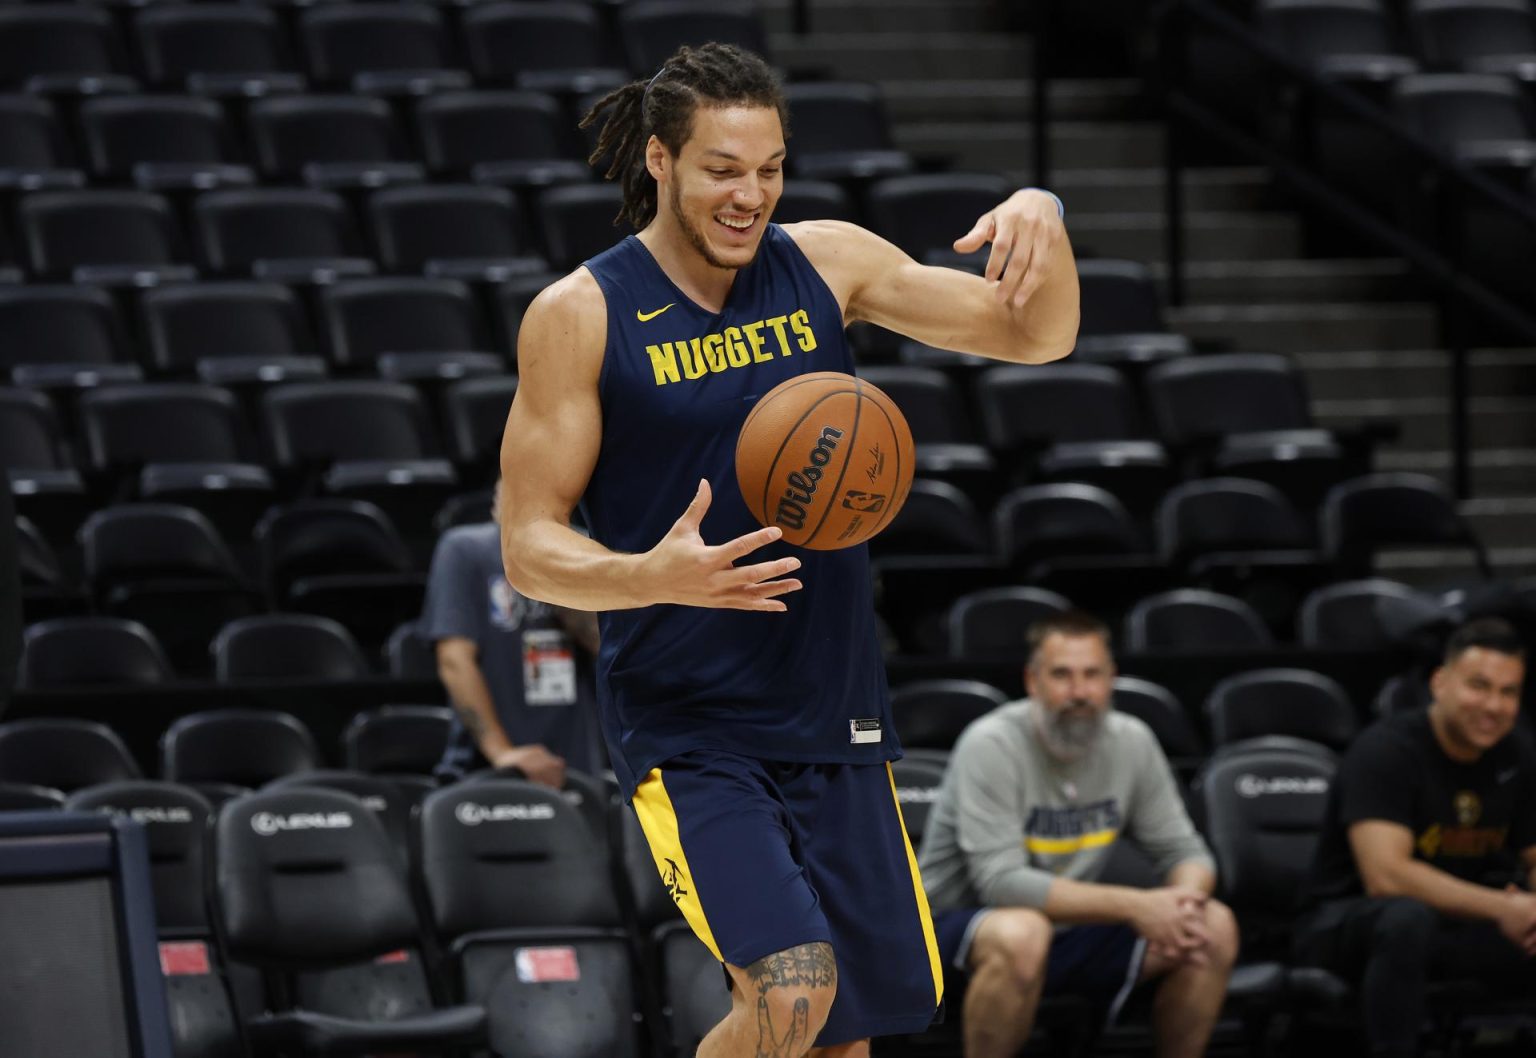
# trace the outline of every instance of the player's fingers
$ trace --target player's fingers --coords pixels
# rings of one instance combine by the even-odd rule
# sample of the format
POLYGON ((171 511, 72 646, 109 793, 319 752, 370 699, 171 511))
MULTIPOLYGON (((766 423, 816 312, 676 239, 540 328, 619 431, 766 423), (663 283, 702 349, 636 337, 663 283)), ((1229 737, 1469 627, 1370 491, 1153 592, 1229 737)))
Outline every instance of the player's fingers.
POLYGON ((741 567, 734 567, 722 573, 720 580, 722 584, 732 587, 745 586, 783 576, 800 568, 802 564, 799 558, 792 557, 741 567))
POLYGON ((714 557, 726 563, 732 563, 771 543, 782 538, 782 529, 776 526, 770 526, 741 536, 718 546, 713 549, 714 557))
POLYGON ((1019 308, 1023 303, 1021 296, 1025 283, 1032 278, 1036 246, 1031 242, 1022 242, 1017 246, 999 285, 999 296, 1005 303, 1019 308))
POLYGON ((694 497, 675 524, 675 528, 697 530, 711 503, 712 495, 708 480, 701 478, 694 497))
POLYGON ((992 246, 984 273, 985 278, 990 281, 997 281, 1003 277, 1005 268, 1015 244, 1016 234, 1011 224, 997 222, 995 226, 992 242, 992 246))
POLYGON ((773 598, 803 589, 803 583, 797 579, 786 578, 779 580, 772 580, 749 586, 745 589, 749 594, 761 599, 773 598))
POLYGON ((971 230, 953 243, 954 251, 961 253, 970 253, 979 250, 992 236, 995 222, 993 212, 988 212, 980 217, 973 226, 971 230))

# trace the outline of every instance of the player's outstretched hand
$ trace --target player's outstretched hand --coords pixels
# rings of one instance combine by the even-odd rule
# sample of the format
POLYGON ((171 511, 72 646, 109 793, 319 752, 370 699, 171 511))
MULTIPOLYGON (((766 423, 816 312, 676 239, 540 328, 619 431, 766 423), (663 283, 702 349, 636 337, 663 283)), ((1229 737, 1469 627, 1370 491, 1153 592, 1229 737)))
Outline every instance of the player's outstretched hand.
POLYGON ((986 280, 998 282, 994 293, 1001 304, 1022 307, 1045 280, 1044 268, 1054 249, 1065 236, 1065 228, 1054 197, 1037 189, 1025 189, 1015 193, 1002 203, 979 218, 970 232, 955 241, 953 248, 960 253, 973 253, 989 242, 993 246, 984 272, 986 280))
POLYGON ((713 499, 709 483, 702 479, 692 502, 659 543, 644 556, 643 570, 655 589, 656 601, 693 606, 783 612, 788 606, 778 597, 804 587, 798 579, 779 579, 801 567, 800 559, 792 557, 742 566, 735 563, 782 536, 779 527, 763 528, 719 545, 707 545, 700 534, 700 524, 713 499))

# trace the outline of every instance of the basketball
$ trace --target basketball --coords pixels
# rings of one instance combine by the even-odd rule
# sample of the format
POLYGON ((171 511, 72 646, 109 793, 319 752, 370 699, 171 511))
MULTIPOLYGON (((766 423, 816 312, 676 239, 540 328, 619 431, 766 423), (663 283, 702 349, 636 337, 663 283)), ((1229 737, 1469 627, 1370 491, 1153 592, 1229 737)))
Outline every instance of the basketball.
POLYGON ((907 497, 913 478, 913 440, 906 420, 891 398, 878 388, 851 375, 835 372, 817 372, 789 379, 763 396, 741 427, 735 457, 737 481, 750 512, 764 525, 781 527, 785 542, 817 550, 839 549, 863 543, 888 525, 907 497))

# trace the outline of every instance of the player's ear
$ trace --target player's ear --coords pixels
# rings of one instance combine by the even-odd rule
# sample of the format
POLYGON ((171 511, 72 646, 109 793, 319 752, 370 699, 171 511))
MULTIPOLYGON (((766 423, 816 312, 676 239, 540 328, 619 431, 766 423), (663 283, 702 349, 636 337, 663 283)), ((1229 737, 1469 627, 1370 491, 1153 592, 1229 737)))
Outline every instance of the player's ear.
POLYGON ((672 159, 670 153, 658 137, 653 134, 648 140, 645 150, 645 158, 647 170, 653 178, 659 182, 666 176, 672 159))

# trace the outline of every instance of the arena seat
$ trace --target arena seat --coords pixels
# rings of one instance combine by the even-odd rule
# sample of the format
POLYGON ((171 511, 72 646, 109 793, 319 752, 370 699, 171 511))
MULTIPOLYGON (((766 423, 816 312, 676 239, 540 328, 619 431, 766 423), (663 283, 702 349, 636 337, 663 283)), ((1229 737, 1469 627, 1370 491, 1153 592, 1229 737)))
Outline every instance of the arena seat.
POLYGON ((1204 705, 1214 744, 1222 745, 1266 735, 1286 735, 1315 742, 1339 751, 1348 745, 1358 729, 1357 709, 1337 682, 1322 674, 1302 669, 1259 669, 1222 679, 1212 690, 1204 705))
POLYGON ((260 188, 209 192, 198 197, 193 209, 200 237, 202 258, 210 271, 227 276, 255 276, 279 282, 312 282, 340 275, 371 274, 376 266, 364 256, 361 240, 346 205, 339 196, 322 190, 291 188, 260 188))
POLYGON ((920 847, 929 817, 945 774, 945 765, 935 760, 905 757, 890 763, 891 774, 905 829, 914 850, 920 847))
POLYGON ((419 814, 419 868, 436 935, 445 946, 467 1000, 483 1003, 491 1013, 490 1040, 495 1053, 519 1058, 576 1056, 597 1053, 629 1058, 641 1052, 635 1016, 639 999, 615 889, 599 844, 578 813, 559 792, 520 780, 490 778, 441 789, 425 798, 419 814), (508 972, 515 962, 529 966, 528 973, 508 972), (508 890, 522 894, 518 902, 504 899, 508 890))
POLYGON ((299 15, 297 31, 309 71, 316 84, 389 95, 414 95, 435 89, 468 86, 469 75, 458 67, 451 50, 448 29, 439 10, 431 5, 411 2, 393 3, 360 2, 306 9, 299 15))
POLYGON ((630 232, 628 226, 617 220, 624 196, 620 187, 605 183, 560 185, 544 192, 540 198, 540 217, 546 256, 555 270, 570 270, 592 256, 607 249, 630 232))
POLYGON ((1320 520, 1324 553, 1344 572, 1361 576, 1373 568, 1373 561, 1380 553, 1396 547, 1445 548, 1470 551, 1483 577, 1491 579, 1492 571, 1486 549, 1457 509, 1456 501, 1439 481, 1427 475, 1407 473, 1379 473, 1349 480, 1333 487, 1324 499, 1320 520))
POLYGON ((872 184, 866 195, 866 206, 872 229, 921 261, 929 251, 950 252, 958 233, 969 231, 979 217, 1016 189, 1000 175, 950 173, 946 174, 921 174, 890 177, 872 184))
POLYGON ((140 769, 120 737, 105 725, 90 721, 65 718, 34 718, 0 723, 0 782, 46 787, 67 793, 96 784, 140 779, 140 769))
POLYGON ((147 96, 104 96, 85 101, 78 112, 87 156, 93 176, 104 182, 131 182, 147 191, 185 191, 252 184, 255 173, 237 155, 234 136, 226 124, 222 108, 215 101, 199 97, 147 96))
POLYGON ((442 756, 452 723, 452 710, 446 706, 388 705, 360 712, 353 717, 343 732, 341 744, 343 761, 348 769, 367 774, 409 774, 430 775, 442 756))
POLYGON ((1338 649, 1371 650, 1399 650, 1409 645, 1417 632, 1448 628, 1452 622, 1449 611, 1437 598, 1397 582, 1381 578, 1367 578, 1330 584, 1311 591, 1302 601, 1297 620, 1298 640, 1304 646, 1338 649))
POLYGON ((892 690, 890 703, 892 720, 903 747, 950 749, 964 729, 971 723, 1008 701, 1008 695, 981 680, 944 678, 921 680, 903 685, 892 690))
MULTIPOLYGON (((536 188, 565 183, 588 182, 592 172, 578 156, 579 146, 561 107, 553 98, 540 92, 518 91, 442 92, 418 101, 414 113, 423 147, 423 157, 434 176, 471 180, 478 184, 519 188, 536 188)), ((472 9, 466 20, 488 10, 494 15, 504 8, 562 6, 558 2, 547 4, 488 3, 472 9)))
POLYGON ((98 612, 139 622, 152 631, 178 672, 193 673, 208 670, 208 647, 214 631, 233 619, 250 615, 261 607, 261 596, 249 585, 216 529, 194 509, 168 504, 130 504, 100 509, 88 518, 80 530, 85 577, 98 612))
POLYGON ((477 82, 567 94, 606 91, 626 83, 630 78, 619 62, 617 42, 610 40, 601 13, 588 3, 547 0, 532 3, 503 1, 473 5, 463 16, 462 25, 469 64, 477 82))
POLYGON ((1069 610, 1072 604, 1062 595, 1041 588, 1016 586, 981 590, 964 595, 950 607, 947 619, 949 656, 957 658, 993 657, 1022 659, 1027 652, 1025 636, 1028 626, 1038 619, 1069 610))
POLYGON ((732 999, 721 973, 719 961, 685 923, 678 922, 662 927, 655 940, 663 998, 661 1017, 669 1053, 678 1057, 696 1054, 702 1038, 730 1012, 732 999))
POLYGON ((20 182, 25 174, 27 180, 39 181, 46 186, 78 186, 84 182, 84 174, 73 168, 73 159, 55 108, 48 100, 20 94, 0 94, 0 179, 9 184, 20 182))
POLYGON ((188 784, 220 782, 253 788, 289 774, 319 769, 323 759, 312 735, 300 719, 279 710, 234 708, 203 711, 182 716, 167 728, 160 739, 161 773, 166 780, 188 784))
POLYGON ((25 783, 0 781, 0 812, 44 810, 62 808, 66 799, 64 792, 55 788, 25 783))
POLYGON ((225 469, 232 479, 248 472, 264 480, 268 494, 271 487, 264 468, 255 464, 255 443, 243 414, 231 392, 218 388, 186 382, 99 387, 81 395, 78 411, 90 470, 114 482, 119 496, 137 493, 141 472, 151 467, 194 464, 225 469))
POLYGON ((195 276, 180 227, 168 202, 159 195, 141 190, 44 190, 23 197, 17 208, 18 229, 32 274, 40 278, 112 285, 142 285, 159 280, 187 279, 195 276))
POLYGON ((1369 0, 1260 0, 1256 11, 1259 25, 1281 49, 1308 65, 1325 71, 1333 60, 1357 61, 1366 56, 1405 57, 1394 38, 1393 22, 1385 9, 1369 0))
POLYGON ((1123 648, 1134 653, 1183 650, 1208 652, 1231 651, 1262 652, 1274 645, 1273 637, 1257 613, 1240 599, 1201 589, 1178 589, 1141 600, 1126 616, 1123 635, 1123 648))
POLYGON ((348 770, 318 768, 311 770, 293 771, 270 780, 263 787, 264 791, 299 787, 341 791, 357 798, 373 812, 397 854, 402 868, 408 865, 413 793, 386 776, 374 775, 348 770))
POLYGON ((422 639, 417 633, 417 621, 406 621, 397 626, 391 633, 385 645, 386 667, 393 678, 405 680, 432 680, 438 678, 434 645, 422 639))
POLYGON ((1002 456, 1032 456, 1060 442, 1109 441, 1144 438, 1133 392, 1118 370, 1099 364, 1049 364, 1045 365, 1004 365, 981 372, 975 383, 975 395, 987 444, 1002 456))
POLYGON ((138 12, 134 21, 135 33, 146 76, 157 88, 188 89, 212 96, 234 95, 249 86, 258 90, 275 88, 302 89, 305 85, 278 14, 269 8, 238 5, 176 5, 150 6, 138 12))
POLYGON ((1159 504, 1156 519, 1159 553, 1171 562, 1183 564, 1194 577, 1237 565, 1321 566, 1312 528, 1284 493, 1268 483, 1240 478, 1208 478, 1183 483, 1170 490, 1159 504))
POLYGON ((988 528, 970 498, 957 487, 947 482, 919 477, 914 480, 905 502, 888 526, 870 542, 871 553, 877 557, 920 556, 987 555, 991 552, 988 528))
POLYGON ((30 389, 0 388, 0 468, 7 473, 11 487, 17 494, 17 512, 34 520, 41 529, 67 531, 77 525, 87 506, 84 483, 67 455, 58 416, 47 397, 30 389))
POLYGON ((451 455, 466 480, 493 480, 498 474, 501 441, 512 400, 516 393, 518 382, 516 375, 493 375, 454 381, 445 386, 442 394, 443 420, 451 455))
POLYGON ((425 176, 423 166, 408 159, 405 136, 385 99, 363 96, 308 94, 258 99, 249 109, 250 140, 259 169, 265 177, 280 181, 302 179, 311 186, 338 188, 372 188, 395 182, 417 182, 425 176))
POLYGON ((24 631, 25 646, 18 684, 25 689, 96 685, 148 686, 164 683, 173 678, 172 668, 154 635, 138 622, 111 616, 61 617, 31 624, 24 631))
POLYGON ((1536 52, 1536 17, 1528 5, 1517 0, 1418 0, 1405 12, 1417 52, 1431 70, 1479 72, 1510 72, 1516 59, 1528 61, 1536 52))
POLYGON ((786 185, 775 207, 772 219, 774 223, 787 224, 810 220, 838 220, 852 222, 856 220, 856 209, 853 201, 846 191, 836 183, 797 177, 786 185))
POLYGON ((108 292, 85 284, 32 284, 0 286, 0 332, 8 336, 0 351, 0 374, 8 375, 18 384, 66 398, 103 383, 138 381, 142 376, 120 315, 108 292))
POLYGON ((1144 554, 1147 550, 1140 531, 1121 503, 1101 487, 1068 483, 1027 486, 1010 491, 999 500, 993 512, 993 533, 1000 558, 1019 568, 1032 568, 1040 563, 1066 556, 1127 556, 1144 554))
MULTIPOLYGON (((492 349, 487 324, 470 288, 456 278, 391 277, 343 281, 326 287, 320 294, 320 314, 333 362, 342 370, 374 370, 389 380, 427 384, 442 383, 467 376, 502 373, 508 366, 504 357, 492 349)), ((473 270, 468 259, 458 258, 466 273, 473 270)), ((493 270, 497 266, 488 258, 480 263, 493 270)), ((474 189, 494 195, 506 193, 489 189, 474 189)), ((416 187, 397 190, 414 193, 416 187)))
MULTIPOLYGON (((325 376, 327 368, 304 309, 293 290, 279 283, 243 281, 205 281, 150 289, 140 297, 149 363, 155 373, 177 376, 197 375, 204 381, 243 387, 263 386, 286 381, 314 380, 325 376)), ((208 220, 209 227, 222 226, 223 220, 208 220)), ((216 237, 223 252, 222 235, 216 237)), ((253 262, 242 259, 242 268, 253 262)))
POLYGON ((742 0, 643 0, 621 7, 618 23, 621 38, 627 53, 631 72, 641 79, 651 77, 679 47, 686 45, 696 47, 708 42, 726 43, 752 51, 772 62, 767 33, 755 6, 742 0))
POLYGON ((240 618, 221 627, 212 644, 216 679, 224 683, 253 679, 304 679, 315 681, 359 679, 368 676, 368 666, 355 640, 342 624, 327 618, 314 615, 277 613, 240 618))
POLYGON ((370 199, 369 212, 381 262, 387 271, 481 282, 498 282, 513 275, 542 272, 547 267, 529 243, 514 195, 503 188, 468 185, 433 184, 390 188, 376 193, 370 199))
POLYGON ((480 1046, 485 1040, 486 1011, 479 1006, 438 1006, 421 954, 424 938, 403 873, 381 825, 362 801, 338 791, 305 787, 254 792, 223 806, 214 826, 213 915, 227 958, 260 967, 274 985, 275 1007, 246 1021, 246 1032, 254 1050, 260 1053, 310 1054, 427 1052, 480 1046))
POLYGON ((106 83, 120 91, 132 87, 126 54, 115 32, 111 15, 104 9, 86 5, 15 7, 0 11, 0 84, 24 89, 33 94, 58 94, 81 93, 82 83, 110 78, 106 83))
POLYGON ((1159 334, 1167 331, 1157 288, 1149 266, 1136 261, 1115 259, 1091 258, 1078 262, 1081 303, 1079 339, 1110 334, 1159 334))
POLYGON ((993 456, 980 442, 974 416, 967 407, 964 394, 952 379, 937 369, 904 365, 863 367, 858 376, 885 392, 901 410, 907 421, 916 445, 914 464, 917 473, 938 477, 959 471, 969 474, 990 472, 994 466, 993 456))
POLYGON ((914 168, 913 158, 904 151, 896 149, 879 87, 867 83, 823 81, 789 84, 785 89, 795 147, 790 163, 797 181, 801 178, 830 181, 867 180, 906 174, 914 168))
POLYGON ((1114 709, 1136 717, 1151 729, 1170 765, 1182 774, 1189 776, 1205 756, 1204 740, 1192 721, 1189 713, 1173 693, 1158 683, 1137 677, 1117 676, 1113 685, 1112 704, 1114 709))
POLYGON ((271 509, 258 525, 255 533, 268 595, 276 608, 318 615, 340 621, 368 644, 381 642, 403 621, 414 620, 421 610, 426 577, 414 569, 411 553, 388 517, 372 503, 336 499, 300 501, 271 509))

